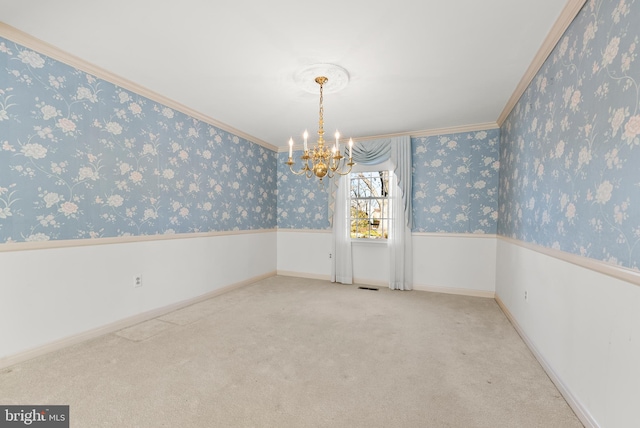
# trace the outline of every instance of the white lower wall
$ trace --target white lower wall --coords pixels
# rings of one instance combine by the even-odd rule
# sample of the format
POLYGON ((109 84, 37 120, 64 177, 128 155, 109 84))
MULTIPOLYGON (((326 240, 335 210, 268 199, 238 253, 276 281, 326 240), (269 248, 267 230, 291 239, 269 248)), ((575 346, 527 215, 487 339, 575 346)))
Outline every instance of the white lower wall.
POLYGON ((486 297, 493 297, 495 290, 496 245, 496 235, 429 234, 414 234, 413 239, 414 265, 414 288, 426 290, 486 297))
MULTIPOLYGON (((330 231, 305 231, 284 229, 278 231, 277 274, 323 279, 331 279, 332 235, 330 231)), ((377 243, 354 243, 352 249, 354 282, 373 285, 388 285, 389 270, 385 244, 377 243), (371 260, 376 260, 372 264, 371 260)))
POLYGON ((569 394, 568 400, 573 403, 586 426, 629 428, 639 426, 640 416, 638 405, 640 401, 640 286, 537 252, 503 240, 497 240, 497 277, 496 294, 529 344, 563 391, 569 394))
POLYGON ((283 275, 306 277, 324 279, 329 279, 331 274, 331 261, 330 257, 332 245, 332 236, 330 232, 318 231, 305 231, 281 229, 277 232, 277 273, 283 275))
MULTIPOLYGON (((414 289, 492 297, 495 290, 496 236, 445 234, 413 234, 414 289)), ((278 230, 277 270, 279 274, 329 279, 331 272, 331 261, 330 257, 332 239, 330 231, 322 232, 291 230, 278 230)), ((389 271, 389 264, 386 245, 378 243, 353 243, 352 248, 354 282, 382 286, 388 285, 389 271)))
POLYGON ((36 348, 127 318, 193 298, 247 280, 275 273, 276 265, 276 231, 216 236, 20 251, 0 252, 0 360, 36 348), (142 275, 142 287, 133 288, 134 275, 142 275))
POLYGON ((353 277, 354 283, 371 285, 383 287, 388 286, 389 282, 389 263, 388 248, 385 242, 356 242, 352 242, 352 251, 353 277))

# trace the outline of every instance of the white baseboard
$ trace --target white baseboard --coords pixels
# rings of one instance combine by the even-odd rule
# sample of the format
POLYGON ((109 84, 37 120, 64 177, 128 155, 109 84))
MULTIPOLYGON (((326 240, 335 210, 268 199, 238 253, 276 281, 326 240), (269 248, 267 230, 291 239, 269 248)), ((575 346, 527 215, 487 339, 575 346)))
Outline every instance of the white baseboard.
POLYGON ((148 311, 110 323, 106 325, 70 336, 12 355, 0 358, 0 369, 8 367, 40 356, 45 354, 117 331, 166 314, 239 288, 276 275, 275 271, 264 274, 220 288, 196 297, 171 304, 163 307, 148 311))
POLYGON ((282 276, 295 277, 311 279, 325 280, 330 281, 331 279, 330 275, 314 274, 302 272, 277 270, 277 275, 282 276))
POLYGON ((358 278, 354 277, 353 280, 353 284, 372 286, 376 287, 387 288, 389 285, 389 281, 383 281, 368 279, 358 278))
MULTIPOLYGON (((420 291, 425 291, 449 294, 488 298, 494 298, 495 294, 493 291, 489 291, 469 289, 448 287, 420 285, 414 284, 413 290, 420 291)), ((302 272, 286 271, 277 270, 277 274, 283 276, 297 277, 330 281, 330 276, 328 275, 311 274, 302 272)), ((353 284, 373 286, 376 287, 388 287, 388 281, 383 281, 353 277, 353 284)))
POLYGON ((479 290, 471 289, 448 287, 423 285, 419 284, 414 284, 414 290, 434 292, 448 294, 461 295, 474 297, 493 298, 495 297, 495 293, 492 291, 479 290))
POLYGON ((601 428, 593 417, 577 398, 572 393, 566 385, 553 369, 549 363, 536 347, 507 308, 498 295, 496 295, 495 299, 501 309, 525 343, 531 351, 546 373, 558 389, 578 418, 586 428, 601 428))

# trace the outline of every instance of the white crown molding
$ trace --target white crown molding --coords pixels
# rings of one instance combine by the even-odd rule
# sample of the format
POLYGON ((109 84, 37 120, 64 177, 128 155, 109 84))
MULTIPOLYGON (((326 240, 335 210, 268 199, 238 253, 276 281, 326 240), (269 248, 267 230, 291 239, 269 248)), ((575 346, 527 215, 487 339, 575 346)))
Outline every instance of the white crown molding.
MULTIPOLYGON (((421 137, 441 135, 447 135, 459 133, 485 131, 499 128, 498 124, 494 122, 488 122, 486 123, 475 124, 443 128, 437 128, 425 130, 390 134, 377 135, 362 137, 354 137, 352 138, 354 142, 406 136, 413 137, 421 137)), ((281 146, 278 148, 278 152, 288 152, 290 146, 281 146)), ((300 150, 304 149, 302 144, 297 144, 292 147, 294 151, 300 150)), ((343 141, 340 145, 346 145, 348 141, 348 138, 341 137, 343 141)))
POLYGON ((28 242, 16 242, 0 243, 0 253, 4 252, 8 252, 62 248, 88 246, 116 244, 183 239, 204 238, 233 235, 256 234, 276 232, 275 228, 273 229, 239 230, 230 231, 208 232, 173 234, 147 235, 81 239, 28 242))
POLYGON ((0 21, 0 36, 43 54, 49 57, 90 74, 159 103, 216 127, 252 142, 273 151, 277 151, 278 147, 268 143, 225 124, 160 94, 99 67, 19 30, 0 21))
MULTIPOLYGON (((459 133, 475 132, 482 131, 490 130, 499 128, 498 124, 494 122, 489 122, 485 123, 467 125, 443 128, 439 128, 410 132, 403 135, 409 135, 412 137, 422 137, 440 135, 447 135, 459 133)), ((371 137, 372 139, 378 137, 371 137)))
POLYGON ((538 72, 555 47, 562 36, 582 8, 586 0, 568 0, 566 5, 547 36, 527 70, 514 91, 496 122, 500 128, 507 118, 538 72))
POLYGON ((498 238, 503 241, 561 260, 569 263, 595 271, 602 274, 626 281, 635 285, 640 285, 640 271, 635 270, 615 265, 602 261, 570 253, 563 251, 542 246, 499 235, 498 238))
MULTIPOLYGON (((192 109, 177 102, 92 64, 0 21, 0 36, 8 39, 76 68, 91 74, 179 111, 200 120, 274 151, 281 152, 288 152, 288 146, 275 146, 243 132, 192 109)), ((374 139, 403 136, 420 137, 486 130, 500 128, 520 98, 548 57, 566 30, 582 8, 586 0, 568 0, 563 10, 551 30, 496 121, 472 125, 379 135, 352 138, 356 141, 364 141, 374 139)), ((301 150, 303 145, 294 145, 294 150, 301 150)))

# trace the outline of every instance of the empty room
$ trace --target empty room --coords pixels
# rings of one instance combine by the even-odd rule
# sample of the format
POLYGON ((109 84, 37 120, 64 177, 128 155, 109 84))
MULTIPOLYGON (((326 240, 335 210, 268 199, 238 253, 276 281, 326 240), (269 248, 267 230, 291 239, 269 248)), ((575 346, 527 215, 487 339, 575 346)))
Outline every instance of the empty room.
POLYGON ((80 1, 0 0, 0 426, 47 427, 573 427, 632 428, 640 423, 640 0, 545 0, 346 2, 111 1, 106 3, 80 1))

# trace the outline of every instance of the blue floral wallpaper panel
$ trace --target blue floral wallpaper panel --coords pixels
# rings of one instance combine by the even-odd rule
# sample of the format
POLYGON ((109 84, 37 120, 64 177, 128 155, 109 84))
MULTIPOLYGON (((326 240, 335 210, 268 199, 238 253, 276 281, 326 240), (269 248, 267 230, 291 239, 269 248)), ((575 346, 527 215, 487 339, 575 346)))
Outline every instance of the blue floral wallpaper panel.
MULTIPOLYGON (((498 158, 499 129, 494 130, 412 138, 413 186, 413 204, 414 232, 477 233, 496 234, 498 207, 497 203, 499 163, 498 158)), ((286 164, 288 153, 280 153, 278 163, 278 228, 325 230, 330 227, 327 217, 327 195, 325 186, 319 186, 317 181, 294 175, 286 164)), ((295 152, 294 159, 299 159, 300 152, 295 152)))
POLYGON ((640 269, 640 64, 637 59, 640 48, 640 2, 633 0, 590 0, 585 5, 523 95, 501 129, 500 156, 501 160, 498 233, 505 236, 634 269, 640 269))
MULTIPOLYGON (((329 183, 326 178, 321 184, 317 178, 308 179, 303 175, 296 175, 292 173, 289 166, 284 163, 288 161, 288 152, 280 152, 278 158, 277 185, 277 216, 278 228, 291 229, 325 230, 330 228, 328 217, 328 187, 329 183)), ((294 170, 298 171, 302 165, 300 158, 302 151, 295 151, 292 158, 298 163, 293 165, 294 170)))
POLYGON ((412 138, 413 186, 413 206, 414 232, 465 233, 496 234, 498 212, 499 136, 499 128, 491 130, 412 138))
POLYGON ((4 39, 0 38, 0 242, 15 242, 237 230, 269 229, 276 227, 276 153, 258 145, 4 39))

